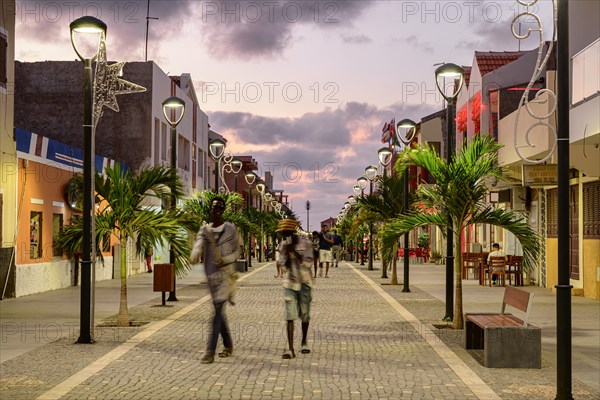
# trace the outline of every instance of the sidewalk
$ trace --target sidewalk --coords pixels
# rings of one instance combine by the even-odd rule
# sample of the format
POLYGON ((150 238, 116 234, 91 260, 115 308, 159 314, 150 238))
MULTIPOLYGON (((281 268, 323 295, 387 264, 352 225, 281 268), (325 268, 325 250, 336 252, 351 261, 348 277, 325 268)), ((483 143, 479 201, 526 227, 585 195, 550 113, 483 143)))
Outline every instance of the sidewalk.
MULTIPOLYGON (((243 275, 237 297, 237 305, 227 310, 235 346, 234 357, 216 360, 211 366, 199 364, 207 338, 212 307, 205 285, 198 285, 200 271, 178 281, 178 302, 168 307, 160 307, 160 294, 151 292, 151 274, 129 278, 129 303, 133 321, 154 321, 137 328, 96 328, 96 345, 73 345, 77 332, 63 332, 63 337, 53 342, 40 340, 27 353, 25 346, 35 338, 33 334, 7 335, 8 331, 24 322, 30 326, 40 323, 39 332, 43 332, 42 324, 60 324, 70 321, 78 322, 78 287, 0 302, 0 321, 2 328, 1 355, 14 345, 4 338, 22 338, 21 354, 10 357, 0 365, 0 397, 10 399, 60 398, 64 399, 257 398, 377 398, 454 399, 474 398, 553 399, 556 377, 552 345, 554 313, 552 293, 535 287, 535 296, 531 321, 542 327, 544 354, 543 368, 539 370, 486 369, 460 346, 459 332, 436 332, 433 326, 443 315, 443 267, 430 265, 411 265, 411 293, 401 293, 402 286, 381 285, 380 270, 368 271, 354 263, 345 263, 332 270, 331 279, 316 279, 309 339, 313 352, 290 360, 280 359, 285 347, 281 280, 273 278, 273 264, 255 264, 252 272, 243 275)), ((573 297, 573 347, 574 391, 576 399, 598 399, 598 389, 581 383, 600 372, 598 303, 573 297)), ((465 311, 498 311, 501 300, 501 288, 480 287, 465 281, 465 311)), ((110 281, 97 308, 96 322, 117 312, 119 286, 110 281)))

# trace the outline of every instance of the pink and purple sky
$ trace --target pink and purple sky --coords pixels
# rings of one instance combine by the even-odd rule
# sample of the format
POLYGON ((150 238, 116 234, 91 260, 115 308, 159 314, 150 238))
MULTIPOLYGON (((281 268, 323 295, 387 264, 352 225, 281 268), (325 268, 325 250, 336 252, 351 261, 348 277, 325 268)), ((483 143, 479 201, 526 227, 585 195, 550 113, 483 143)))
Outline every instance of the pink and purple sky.
MULTIPOLYGON (((191 73, 202 108, 208 115, 212 129, 228 138, 228 150, 238 155, 252 155, 259 163, 259 175, 270 169, 275 177, 274 189, 285 189, 292 207, 306 229, 306 199, 311 201, 310 230, 318 229, 318 221, 336 216, 367 165, 377 164, 377 151, 381 146, 381 128, 386 120, 409 118, 418 121, 423 117, 442 108, 442 99, 435 87, 434 64, 448 62, 471 66, 474 51, 516 51, 520 45, 510 32, 510 21, 524 9, 514 0, 480 1, 213 1, 160 1, 150 0, 150 20, 148 57, 169 74, 191 73)), ((107 53, 111 61, 144 61, 147 1, 16 1, 16 59, 20 61, 71 60, 75 57, 69 38, 69 22, 84 15, 97 16, 107 24, 107 53)), ((551 1, 543 0, 535 5, 547 32, 551 27, 551 1)), ((521 50, 537 47, 537 39, 531 38, 521 42, 521 50)), ((522 31, 533 25, 523 20, 522 31)))

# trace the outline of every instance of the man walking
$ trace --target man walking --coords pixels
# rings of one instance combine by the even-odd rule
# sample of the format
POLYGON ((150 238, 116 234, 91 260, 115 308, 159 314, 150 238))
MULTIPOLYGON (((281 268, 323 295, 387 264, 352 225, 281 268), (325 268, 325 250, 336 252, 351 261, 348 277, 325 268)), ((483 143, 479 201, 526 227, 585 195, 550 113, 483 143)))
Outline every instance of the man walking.
POLYGON ((338 265, 342 252, 343 242, 341 237, 337 234, 337 230, 333 228, 333 232, 332 236, 333 240, 332 251, 332 255, 335 265, 337 269, 338 265))
POLYGON ((331 235, 328 231, 328 225, 322 225, 321 233, 320 231, 319 236, 319 276, 322 277, 323 275, 323 262, 326 265, 325 278, 330 278, 328 277, 330 263, 332 263, 332 256, 331 247, 334 242, 331 235))
POLYGON ((307 343, 307 339, 310 317, 310 307, 312 300, 312 277, 311 268, 313 260, 313 250, 311 242, 307 239, 296 234, 297 221, 290 219, 283 219, 279 222, 277 231, 283 238, 278 247, 280 255, 277 263, 282 269, 285 275, 283 284, 284 288, 285 314, 288 344, 288 348, 282 356, 283 360, 295 358, 294 343, 294 320, 300 317, 302 330, 301 353, 306 354, 311 353, 307 343))
POLYGON ((212 323, 212 331, 208 341, 206 353, 201 359, 201 363, 206 364, 213 363, 219 336, 223 337, 224 350, 219 353, 219 357, 229 357, 233 351, 233 345, 224 310, 227 301, 231 302, 235 283, 231 278, 234 273, 233 264, 238 258, 240 249, 238 235, 235 225, 224 221, 222 216, 226 206, 225 200, 220 197, 216 197, 212 200, 211 207, 212 223, 202 226, 198 233, 191 254, 191 262, 196 263, 200 261, 204 263, 208 286, 213 300, 214 312, 212 323))

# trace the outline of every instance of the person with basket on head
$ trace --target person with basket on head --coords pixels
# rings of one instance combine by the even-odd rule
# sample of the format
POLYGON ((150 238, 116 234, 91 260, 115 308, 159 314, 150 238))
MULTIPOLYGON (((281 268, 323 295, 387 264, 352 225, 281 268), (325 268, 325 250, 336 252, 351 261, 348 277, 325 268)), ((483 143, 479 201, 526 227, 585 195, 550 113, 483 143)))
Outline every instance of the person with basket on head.
POLYGON ((312 290, 313 280, 311 270, 313 262, 313 249, 311 241, 297 234, 298 222, 292 219, 281 219, 278 225, 277 232, 281 234, 283 239, 279 245, 280 256, 278 262, 284 273, 284 283, 285 316, 287 330, 288 348, 281 357, 285 359, 295 358, 294 343, 294 320, 300 318, 302 331, 301 353, 306 354, 310 353, 310 349, 307 344, 307 339, 310 317, 310 307, 312 300, 312 290))
POLYGON ((191 262, 196 263, 200 261, 204 263, 208 286, 212 297, 214 308, 214 314, 212 322, 212 331, 208 341, 206 352, 200 362, 204 364, 213 363, 219 335, 223 337, 224 350, 218 353, 219 357, 228 357, 232 355, 233 345, 224 310, 225 304, 228 301, 233 304, 233 295, 236 287, 237 275, 234 268, 235 262, 238 258, 240 249, 237 228, 232 224, 223 220, 223 215, 226 205, 225 200, 220 197, 216 197, 212 200, 211 207, 212 222, 201 227, 197 235, 191 254, 191 262))

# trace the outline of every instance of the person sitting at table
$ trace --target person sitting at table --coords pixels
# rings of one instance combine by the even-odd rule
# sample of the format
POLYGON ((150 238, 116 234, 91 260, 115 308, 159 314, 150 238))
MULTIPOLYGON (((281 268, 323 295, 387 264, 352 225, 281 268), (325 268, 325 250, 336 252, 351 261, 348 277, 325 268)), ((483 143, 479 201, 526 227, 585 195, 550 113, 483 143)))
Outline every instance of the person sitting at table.
MULTIPOLYGON (((490 265, 490 261, 491 257, 504 257, 506 262, 506 256, 504 252, 500 249, 500 245, 497 243, 493 243, 492 246, 492 250, 489 254, 487 260, 487 264, 490 265)), ((497 282, 496 284, 497 276, 492 274, 492 278, 493 286, 496 286, 497 282)), ((488 270, 486 270, 486 272, 491 272, 488 270)))

